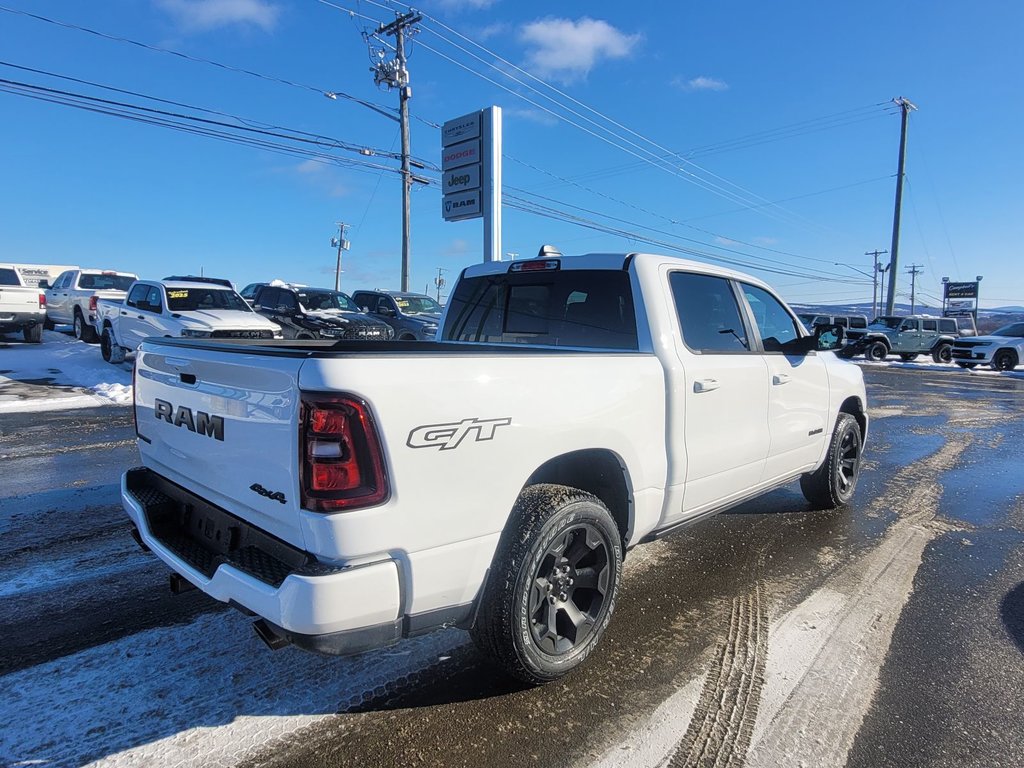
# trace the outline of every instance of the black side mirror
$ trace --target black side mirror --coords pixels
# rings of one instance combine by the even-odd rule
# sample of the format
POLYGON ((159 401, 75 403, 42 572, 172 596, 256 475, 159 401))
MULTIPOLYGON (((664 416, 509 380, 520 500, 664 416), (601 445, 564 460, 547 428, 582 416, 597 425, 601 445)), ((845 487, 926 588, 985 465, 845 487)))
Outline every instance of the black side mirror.
POLYGON ((832 351, 841 347, 845 336, 845 329, 841 326, 837 324, 831 324, 816 326, 814 333, 814 349, 820 351, 832 351))
POLYGON ((41 279, 39 282, 37 287, 42 290, 49 290, 51 287, 47 279, 41 279))

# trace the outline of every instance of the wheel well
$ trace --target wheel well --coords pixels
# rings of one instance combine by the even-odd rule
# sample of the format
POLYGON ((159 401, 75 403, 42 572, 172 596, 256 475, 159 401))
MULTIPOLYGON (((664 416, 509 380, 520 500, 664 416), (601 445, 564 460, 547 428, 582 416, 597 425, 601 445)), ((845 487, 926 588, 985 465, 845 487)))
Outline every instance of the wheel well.
POLYGON ((849 397, 841 405, 839 411, 853 416, 857 422, 860 428, 862 440, 866 439, 867 431, 867 420, 862 403, 858 397, 849 397))
POLYGON ((540 467, 531 475, 526 484, 551 483, 580 489, 596 496, 607 506, 615 521, 625 547, 630 526, 630 491, 625 469, 615 454, 606 449, 590 449, 570 453, 551 459, 540 467))

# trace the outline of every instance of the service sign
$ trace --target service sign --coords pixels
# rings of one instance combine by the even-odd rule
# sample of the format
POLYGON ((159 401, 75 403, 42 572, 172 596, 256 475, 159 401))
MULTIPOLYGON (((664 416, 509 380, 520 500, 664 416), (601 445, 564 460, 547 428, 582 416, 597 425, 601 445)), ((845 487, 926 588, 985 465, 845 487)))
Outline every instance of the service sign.
POLYGON ((442 192, 444 195, 476 189, 480 188, 480 169, 479 165, 470 165, 442 173, 442 192))
POLYGON ((445 172, 453 168, 480 162, 481 157, 479 140, 470 140, 442 148, 442 171, 445 172))
POLYGON ((480 137, 480 112, 474 112, 445 122, 441 130, 442 142, 443 147, 451 146, 456 143, 480 137))
POLYGON ((451 221, 482 216, 481 199, 479 191, 471 192, 456 193, 444 196, 442 202, 442 212, 444 220, 451 221))
POLYGON ((976 299, 978 296, 978 282, 950 282, 945 284, 945 295, 947 299, 976 299))

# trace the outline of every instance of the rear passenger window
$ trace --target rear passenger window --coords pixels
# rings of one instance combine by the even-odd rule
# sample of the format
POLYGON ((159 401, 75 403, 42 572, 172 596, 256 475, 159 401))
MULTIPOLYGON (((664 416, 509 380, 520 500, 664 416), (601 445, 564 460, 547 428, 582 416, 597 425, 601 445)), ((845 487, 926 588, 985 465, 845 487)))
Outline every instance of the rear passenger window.
POLYGON ((923 330, 926 331, 933 331, 933 332, 938 330, 938 321, 934 320, 923 320, 923 330))
POLYGON ((694 351, 702 353, 732 353, 749 351, 750 347, 737 302, 730 283, 725 278, 681 272, 675 272, 670 275, 670 283, 684 341, 687 347, 694 351))
POLYGON ((20 286, 20 282, 17 274, 13 269, 5 268, 0 268, 0 285, 9 286, 20 286))
POLYGON ((945 333, 958 333, 958 328, 956 320, 949 319, 951 320, 939 320, 939 326, 940 330, 945 333))
POLYGON ((763 347, 766 352, 780 352, 783 344, 799 337, 795 321, 778 299, 768 292, 758 287, 743 284, 743 290, 752 312, 763 347))
POLYGON ((147 294, 149 290, 149 286, 142 284, 140 284, 133 287, 126 300, 126 305, 133 307, 140 308, 140 303, 145 304, 147 294))

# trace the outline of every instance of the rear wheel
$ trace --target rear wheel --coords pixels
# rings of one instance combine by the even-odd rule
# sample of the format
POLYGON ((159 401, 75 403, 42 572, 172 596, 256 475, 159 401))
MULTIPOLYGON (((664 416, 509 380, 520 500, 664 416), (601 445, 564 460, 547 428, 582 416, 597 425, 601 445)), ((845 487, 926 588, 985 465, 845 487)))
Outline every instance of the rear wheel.
POLYGON ((110 328, 106 326, 100 338, 100 346, 101 354, 104 360, 112 364, 119 364, 123 362, 125 358, 125 349, 116 343, 110 328))
POLYGON ((879 361, 883 361, 887 357, 889 350, 885 343, 877 340, 868 347, 865 353, 865 357, 872 360, 879 361))
POLYGON ((948 363, 952 361, 952 345, 947 342, 941 342, 932 349, 932 358, 935 363, 948 363))
POLYGON ((30 343, 42 343, 42 334, 43 326, 39 324, 29 327, 25 327, 23 330, 23 337, 25 342, 30 343))
POLYGON ((55 329, 55 325, 48 315, 44 320, 43 325, 44 330, 51 331, 55 329))
POLYGON ((852 497, 859 477, 862 449, 862 437, 859 424, 851 414, 839 413, 825 460, 818 469, 801 477, 801 489, 807 500, 817 509, 831 509, 847 504, 852 497))
POLYGON ((1014 369, 1019 363, 1016 351, 1009 349, 998 350, 994 356, 991 365, 994 370, 1001 371, 1009 371, 1014 369))
POLYGON ((75 338, 87 343, 95 343, 99 340, 93 327, 86 322, 80 310, 76 308, 73 321, 73 325, 75 338))
POLYGON ((530 684, 541 684, 559 678, 582 664, 598 643, 611 618, 621 573, 622 543, 618 528, 607 507, 598 498, 577 489, 547 484, 528 487, 522 491, 496 553, 471 634, 476 645, 505 672, 530 684))

